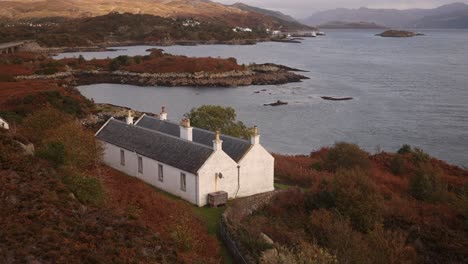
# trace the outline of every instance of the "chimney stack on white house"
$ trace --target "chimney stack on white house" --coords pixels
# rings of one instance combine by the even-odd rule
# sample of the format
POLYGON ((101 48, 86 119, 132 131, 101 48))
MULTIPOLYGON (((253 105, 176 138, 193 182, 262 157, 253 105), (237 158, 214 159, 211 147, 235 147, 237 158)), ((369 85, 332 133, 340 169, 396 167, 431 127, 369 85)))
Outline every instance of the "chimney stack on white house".
POLYGON ((256 145, 260 144, 260 137, 259 133, 258 128, 257 126, 254 126, 250 141, 251 141, 251 145, 256 145))
POLYGON ((168 115, 166 111, 166 107, 164 106, 162 106, 162 110, 159 116, 160 120, 165 121, 168 119, 168 115))
POLYGON ((128 111, 128 116, 126 118, 126 124, 129 125, 133 125, 134 123, 134 117, 132 115, 131 110, 128 111))
POLYGON ((189 141, 193 141, 193 127, 191 127, 189 119, 183 119, 180 124, 180 136, 181 138, 189 141))
POLYGON ((222 145, 223 141, 220 138, 220 131, 216 131, 216 136, 214 141, 213 139, 213 147, 214 151, 221 151, 222 149, 222 145))

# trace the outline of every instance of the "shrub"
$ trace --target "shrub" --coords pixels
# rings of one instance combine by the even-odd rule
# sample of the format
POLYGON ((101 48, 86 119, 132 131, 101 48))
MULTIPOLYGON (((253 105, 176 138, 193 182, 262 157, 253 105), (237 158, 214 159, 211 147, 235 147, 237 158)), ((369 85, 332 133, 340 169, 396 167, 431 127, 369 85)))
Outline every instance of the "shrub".
POLYGON ((353 230, 351 223, 346 219, 344 219, 338 215, 324 209, 323 209, 313 211, 307 224, 307 231, 322 247, 326 248, 335 254, 339 263, 354 263, 358 264, 367 263, 372 263, 369 258, 368 246, 363 234, 360 233, 353 230))
POLYGON ((379 222, 381 218, 381 212, 380 205, 382 198, 368 177, 366 172, 360 169, 353 169, 351 170, 341 170, 337 172, 335 177, 332 182, 331 186, 331 193, 333 194, 338 211, 344 215, 350 218, 351 222, 356 229, 362 232, 366 232, 371 231, 375 224, 379 222))
POLYGON ((50 142, 59 142, 63 144, 65 148, 65 164, 83 170, 87 169, 90 166, 100 161, 102 153, 102 149, 95 139, 94 135, 88 131, 86 131, 79 123, 72 121, 63 124, 56 128, 48 131, 45 136, 43 142, 46 144, 50 142))
POLYGON ((412 153, 412 156, 413 162, 417 164, 427 162, 430 160, 430 156, 423 151, 423 150, 419 148, 415 148, 412 153))
POLYGON ((63 171, 64 175, 62 178, 63 182, 67 187, 75 196, 79 201, 85 204, 96 205, 100 205, 104 202, 105 194, 104 190, 101 184, 97 179, 85 176, 71 170, 63 171))
POLYGON ((397 175, 401 175, 405 173, 406 171, 406 167, 404 158, 400 155, 395 155, 392 159, 390 165, 390 169, 393 174, 397 175))
POLYGON ((65 149, 64 145, 60 142, 50 142, 36 152, 36 156, 43 159, 47 160, 51 162, 57 167, 64 164, 65 160, 65 149))
POLYGON ((334 172, 340 169, 347 169, 360 168, 365 170, 370 167, 370 163, 368 155, 369 154, 362 150, 355 144, 343 143, 338 143, 332 148, 331 148, 325 160, 324 166, 329 170, 334 172))
POLYGON ((268 251, 264 252, 260 261, 261 264, 281 264, 286 263, 309 264, 337 264, 338 262, 337 258, 326 250, 322 248, 315 244, 311 244, 304 242, 291 249, 284 247, 276 247, 276 251, 268 251))
POLYGON ((369 234, 367 238, 369 241, 370 250, 372 257, 374 263, 387 263, 392 264, 409 263, 418 263, 417 258, 417 254, 414 248, 407 244, 408 235, 404 233, 399 231, 385 230, 382 225, 377 225, 373 231, 369 234))
POLYGON ((50 130, 58 127, 65 123, 72 121, 72 117, 59 111, 59 110, 52 108, 44 108, 28 116, 24 119, 21 127, 20 132, 32 142, 35 143, 40 143, 45 137, 46 132, 50 130))
POLYGON ((411 179, 410 184, 410 191, 413 197, 419 200, 430 202, 436 202, 441 201, 446 193, 447 189, 446 183, 442 182, 441 177, 442 173, 440 169, 434 167, 430 164, 422 164, 419 168, 415 176, 411 179))
POLYGON ((412 149, 410 145, 406 144, 404 144, 397 152, 397 153, 402 155, 412 153, 412 149))

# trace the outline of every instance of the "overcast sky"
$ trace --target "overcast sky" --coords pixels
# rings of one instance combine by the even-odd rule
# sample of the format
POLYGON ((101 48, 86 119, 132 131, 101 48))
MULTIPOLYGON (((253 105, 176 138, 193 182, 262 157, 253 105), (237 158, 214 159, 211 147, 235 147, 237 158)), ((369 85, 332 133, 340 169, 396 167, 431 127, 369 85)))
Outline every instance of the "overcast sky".
POLYGON ((256 6, 280 11, 300 18, 305 17, 313 13, 313 12, 342 7, 349 8, 369 7, 370 8, 396 8, 400 9, 417 8, 433 8, 442 5, 455 2, 468 2, 461 0, 385 0, 214 0, 226 4, 230 4, 238 2, 243 2, 243 3, 256 6))

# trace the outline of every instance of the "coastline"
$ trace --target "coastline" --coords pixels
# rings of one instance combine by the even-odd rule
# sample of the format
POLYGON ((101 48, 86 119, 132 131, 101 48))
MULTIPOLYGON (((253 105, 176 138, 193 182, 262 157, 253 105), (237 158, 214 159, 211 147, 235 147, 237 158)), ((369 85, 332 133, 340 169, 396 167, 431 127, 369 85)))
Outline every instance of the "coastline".
POLYGON ((90 71, 75 70, 63 72, 51 75, 39 75, 19 76, 15 78, 18 80, 55 80, 59 79, 74 86, 97 84, 103 83, 124 84, 129 84, 139 86, 161 86, 174 87, 178 86, 193 87, 233 87, 255 85, 276 85, 297 82, 310 78, 293 72, 299 70, 280 65, 269 64, 248 65, 246 70, 238 70, 219 73, 204 72, 188 73, 140 73, 125 71, 106 71, 102 70, 90 71))
POLYGON ((115 51, 121 48, 132 46, 157 46, 161 47, 178 46, 186 46, 209 45, 255 45, 259 43, 272 41, 272 38, 260 38, 258 39, 243 39, 224 41, 213 40, 205 41, 191 41, 187 40, 173 41, 163 41, 159 42, 149 41, 136 41, 114 42, 97 43, 91 46, 71 47, 42 47, 37 42, 33 42, 22 48, 22 51, 30 52, 43 53, 54 55, 61 53, 86 52, 92 52, 115 51))

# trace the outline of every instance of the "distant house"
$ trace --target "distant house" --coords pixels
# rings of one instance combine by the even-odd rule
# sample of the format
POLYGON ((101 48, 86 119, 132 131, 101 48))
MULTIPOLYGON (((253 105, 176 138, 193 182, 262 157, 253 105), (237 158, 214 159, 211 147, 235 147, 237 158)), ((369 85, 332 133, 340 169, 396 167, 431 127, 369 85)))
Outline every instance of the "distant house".
POLYGON ((246 140, 216 133, 198 128, 191 127, 189 120, 184 120, 179 124, 168 121, 164 107, 159 118, 144 115, 134 123, 131 114, 126 118, 126 122, 116 120, 111 118, 95 135, 104 144, 104 162, 108 165, 129 175, 134 176, 156 187, 186 200, 198 206, 203 206, 207 204, 208 194, 220 191, 227 192, 229 198, 243 197, 274 190, 274 157, 260 145, 260 136, 256 128, 250 140, 246 140))
POLYGON ((10 129, 9 123, 7 121, 0 117, 0 128, 2 128, 8 130, 10 129))

